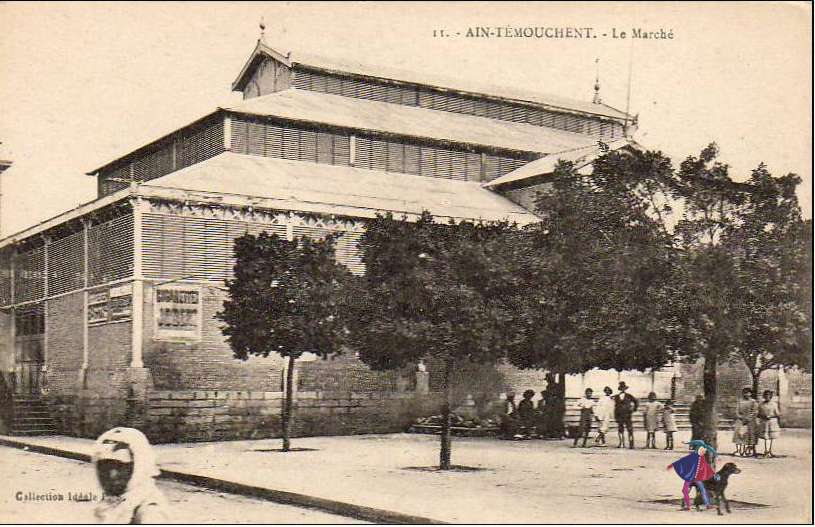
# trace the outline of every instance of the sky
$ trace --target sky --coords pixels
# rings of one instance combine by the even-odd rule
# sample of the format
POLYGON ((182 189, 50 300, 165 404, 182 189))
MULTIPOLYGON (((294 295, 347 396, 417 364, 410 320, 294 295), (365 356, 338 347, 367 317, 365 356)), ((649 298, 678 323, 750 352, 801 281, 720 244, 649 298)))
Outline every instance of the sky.
POLYGON ((603 102, 639 115, 639 129, 633 138, 648 148, 663 151, 678 162, 715 140, 735 180, 743 180, 762 161, 775 176, 795 171, 805 180, 798 193, 807 218, 812 205, 812 117, 811 6, 807 3, 598 3, 292 3, 0 3, 0 156, 15 162, 1 177, 0 232, 4 237, 95 198, 95 180, 85 173, 241 97, 229 89, 257 41, 261 16, 265 20, 267 41, 275 47, 518 88, 591 101, 598 58, 603 102), (590 27, 597 39, 467 38, 469 28, 590 27), (673 35, 673 39, 630 39, 633 28, 673 35), (444 29, 451 37, 433 37, 444 29))

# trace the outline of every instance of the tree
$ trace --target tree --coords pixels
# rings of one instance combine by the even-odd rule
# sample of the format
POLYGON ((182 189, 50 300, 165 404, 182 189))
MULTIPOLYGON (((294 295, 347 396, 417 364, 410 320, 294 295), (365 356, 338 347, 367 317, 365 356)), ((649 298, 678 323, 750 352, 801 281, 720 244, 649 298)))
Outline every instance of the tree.
POLYGON ((338 295, 350 274, 346 268, 336 262, 334 255, 334 243, 336 236, 331 235, 319 241, 303 236, 290 241, 273 234, 263 232, 257 236, 248 234, 235 239, 235 254, 234 279, 226 282, 229 295, 217 317, 226 324, 222 330, 236 358, 246 360, 251 355, 267 357, 274 352, 287 360, 285 396, 282 412, 282 451, 290 451, 290 430, 292 411, 292 387, 295 362, 304 352, 310 352, 324 358, 341 353, 346 331, 341 322, 338 295))
POLYGON ((415 222, 394 218, 391 213, 369 221, 360 243, 367 274, 357 279, 353 292, 348 295, 354 304, 348 306, 352 346, 359 354, 359 358, 374 370, 393 370, 428 357, 442 368, 443 414, 439 467, 443 470, 451 469, 451 445, 450 424, 452 372, 465 363, 491 364, 503 358, 510 317, 504 299, 512 277, 508 270, 501 237, 513 228, 505 223, 475 223, 467 222, 438 224, 426 210, 415 222))
POLYGON ((691 156, 683 161, 677 174, 676 194, 684 203, 683 217, 675 227, 681 250, 681 290, 675 300, 681 314, 684 331, 683 356, 690 360, 704 358, 703 377, 703 389, 705 397, 703 432, 704 439, 715 447, 717 443, 718 416, 717 407, 718 390, 717 381, 717 364, 730 360, 744 331, 745 321, 738 302, 739 296, 736 262, 730 249, 725 242, 738 224, 739 209, 744 206, 750 188, 731 179, 728 166, 717 161, 718 147, 711 143, 697 157, 691 156))
POLYGON ((750 189, 743 206, 738 209, 737 224, 726 237, 725 243, 735 259, 739 306, 744 325, 736 352, 751 372, 753 392, 758 394, 760 377, 764 371, 781 367, 798 367, 811 370, 812 325, 811 294, 811 220, 808 224, 803 221, 795 190, 802 180, 792 173, 775 179, 763 164, 753 171, 747 183, 750 189))
POLYGON ((594 368, 635 369, 642 370, 660 367, 672 359, 679 325, 671 310, 671 298, 675 280, 674 251, 664 221, 670 210, 659 196, 671 173, 670 161, 660 154, 652 152, 608 152, 595 162, 592 176, 579 176, 568 162, 557 166, 550 188, 538 196, 537 211, 542 220, 526 229, 522 236, 515 236, 513 260, 520 285, 516 289, 513 327, 518 330, 510 344, 509 361, 520 368, 543 368, 560 373, 582 373, 594 368))

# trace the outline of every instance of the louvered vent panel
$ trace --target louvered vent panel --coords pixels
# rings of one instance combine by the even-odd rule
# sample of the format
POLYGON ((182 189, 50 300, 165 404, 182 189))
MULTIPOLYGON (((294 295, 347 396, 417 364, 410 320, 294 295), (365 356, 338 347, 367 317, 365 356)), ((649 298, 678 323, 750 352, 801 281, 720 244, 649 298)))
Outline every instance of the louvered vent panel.
POLYGON ((234 267, 236 263, 235 248, 234 250, 235 239, 241 237, 249 232, 249 228, 248 224, 244 222, 231 221, 227 223, 226 232, 228 248, 226 264, 227 271, 226 278, 229 279, 234 279, 234 267))
POLYGON ((310 130, 300 130, 300 137, 299 160, 304 161, 317 162, 317 133, 310 130))
POLYGON ((318 132, 316 139, 316 160, 318 163, 329 164, 333 164, 334 160, 333 145, 333 135, 328 133, 318 132))
POLYGON ((360 168, 371 169, 372 140, 365 137, 356 137, 355 142, 355 146, 356 150, 355 155, 355 166, 360 168))
POLYGON ((142 182, 154 179, 170 173, 173 169, 173 148, 172 143, 159 147, 154 151, 136 159, 133 163, 133 179, 142 182))
POLYGON ((422 146, 420 150, 420 172, 422 176, 434 177, 436 170, 436 151, 431 147, 426 147, 422 146))
POLYGON ((395 142, 389 142, 387 145, 387 163, 386 170, 390 172, 405 172, 405 149, 404 144, 395 142))
POLYGON ((283 128, 269 124, 266 124, 264 128, 264 155, 270 157, 279 158, 283 157, 284 147, 283 128))
POLYGON ((372 140, 371 143, 370 166, 371 169, 385 171, 387 168, 387 142, 379 140, 372 140))
POLYGON ((15 261, 14 290, 16 303, 38 300, 44 297, 44 250, 42 246, 28 251, 17 253, 15 261))
POLYGON ((256 236, 263 232, 266 232, 270 234, 277 234, 279 237, 286 238, 286 226, 281 224, 247 223, 247 229, 248 233, 256 236))
POLYGON ((420 175, 420 146, 407 144, 404 148, 404 169, 405 173, 416 175, 420 175))
POLYGON ((12 251, 5 249, 7 250, 0 250, 0 305, 4 306, 12 304, 11 291, 11 271, 12 251))
POLYGON ((312 239, 318 240, 323 238, 331 232, 330 230, 323 228, 317 227, 297 226, 293 226, 293 234, 295 238, 300 237, 306 236, 312 239))
POLYGON ((248 122, 245 120, 233 117, 231 121, 231 150, 236 153, 243 154, 247 154, 248 122))
POLYGON ((228 221, 209 219, 206 222, 206 257, 207 267, 203 271, 207 278, 213 280, 222 280, 226 279, 231 269, 229 262, 230 258, 233 254, 232 241, 229 235, 228 226, 228 221))
POLYGON ((498 157, 491 155, 484 155, 484 175, 485 181, 490 181, 500 176, 499 170, 499 166, 498 157))
POLYGON ((265 125, 258 122, 248 122, 247 125, 246 153, 261 156, 266 155, 265 146, 265 125))
POLYGON ((162 269, 163 252, 162 250, 163 240, 162 223, 163 217, 159 215, 150 213, 145 213, 142 217, 142 266, 143 274, 147 277, 163 277, 162 269))
POLYGON ((336 258, 338 262, 349 268, 353 274, 360 276, 364 274, 365 269, 358 243, 363 234, 355 232, 344 232, 341 237, 336 240, 335 244, 336 258))
POLYGON ((479 181, 481 178, 481 154, 468 152, 465 155, 465 167, 464 171, 466 180, 473 181, 479 181))
POLYGON ((334 164, 348 166, 350 165, 350 138, 344 135, 334 134, 333 137, 334 164))
POLYGON ((132 276, 133 268, 133 216, 128 214, 90 227, 88 232, 89 262, 89 285, 100 285, 132 276))
POLYGON ((178 140, 176 149, 177 161, 177 169, 183 168, 210 158, 224 152, 223 122, 219 120, 193 132, 191 131, 186 133, 178 140))
POLYGON ((48 270, 49 274, 48 289, 49 296, 61 294, 80 289, 84 287, 84 232, 80 231, 54 241, 48 246, 48 270))
POLYGON ((185 275, 191 277, 198 279, 210 279, 209 258, 210 246, 208 246, 209 242, 207 235, 208 226, 207 225, 210 220, 201 218, 183 218, 184 243, 183 248, 183 252, 185 271, 185 275))

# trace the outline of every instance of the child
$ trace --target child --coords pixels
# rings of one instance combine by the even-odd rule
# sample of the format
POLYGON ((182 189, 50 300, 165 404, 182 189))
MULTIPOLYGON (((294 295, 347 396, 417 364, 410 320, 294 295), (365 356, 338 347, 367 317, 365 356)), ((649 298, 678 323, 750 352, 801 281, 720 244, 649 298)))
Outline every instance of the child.
POLYGON ((684 507, 683 510, 690 510, 690 505, 689 490, 691 485, 695 485, 701 496, 706 507, 709 506, 709 500, 703 482, 711 478, 716 474, 707 462, 704 455, 706 451, 711 453, 715 458, 716 454, 716 450, 702 440, 691 440, 688 444, 694 451, 671 464, 666 468, 669 470, 674 469, 679 477, 685 481, 682 490, 684 507))
POLYGON ((656 395, 654 392, 650 392, 648 396, 648 401, 643 404, 643 409, 645 426, 647 433, 646 445, 645 448, 649 448, 656 449, 656 431, 658 427, 658 417, 663 405, 656 400, 656 395))
POLYGON ((763 392, 764 401, 758 405, 758 417, 761 424, 759 437, 764 438, 764 456, 770 458, 775 457, 772 452, 773 441, 779 437, 780 433, 780 411, 777 402, 772 400, 774 393, 768 389, 763 392), (766 444, 769 439, 769 448, 766 444))
POLYGON ((667 401, 663 410, 663 415, 662 417, 663 425, 666 437, 666 445, 665 450, 674 450, 673 434, 678 431, 674 416, 673 400, 667 401))
POLYGON ((118 427, 104 433, 97 439, 92 459, 103 494, 102 499, 96 509, 95 514, 102 523, 142 524, 167 522, 166 514, 167 504, 165 498, 156 486, 154 479, 159 473, 154 454, 146 437, 137 429, 118 427))
POLYGON ((577 446, 578 440, 581 436, 583 438, 582 447, 586 447, 592 424, 595 403, 592 399, 593 390, 588 387, 585 391, 585 397, 578 401, 578 407, 580 410, 580 418, 578 432, 574 439, 573 447, 577 446))
POLYGON ((595 441, 595 445, 599 445, 606 446, 606 435, 613 417, 615 404, 612 396, 613 390, 607 386, 603 389, 604 395, 600 397, 595 409, 595 416, 599 423, 599 430, 598 435, 595 441))

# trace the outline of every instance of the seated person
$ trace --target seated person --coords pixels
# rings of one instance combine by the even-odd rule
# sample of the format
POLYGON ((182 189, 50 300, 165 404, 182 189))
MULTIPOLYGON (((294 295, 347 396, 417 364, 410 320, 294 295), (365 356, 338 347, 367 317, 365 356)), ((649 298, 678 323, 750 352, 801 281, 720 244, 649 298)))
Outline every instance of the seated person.
POLYGON ((536 419, 536 413, 532 399, 536 393, 532 390, 526 390, 523 394, 523 399, 519 404, 517 410, 518 416, 520 423, 520 431, 524 436, 529 437, 535 431, 536 419))

